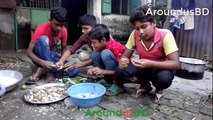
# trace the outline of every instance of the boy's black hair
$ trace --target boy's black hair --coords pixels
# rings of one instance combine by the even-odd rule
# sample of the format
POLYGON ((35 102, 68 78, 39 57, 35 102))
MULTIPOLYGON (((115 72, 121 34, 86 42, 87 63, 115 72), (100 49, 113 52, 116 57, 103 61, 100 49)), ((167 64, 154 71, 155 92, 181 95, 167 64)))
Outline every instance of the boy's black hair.
POLYGON ((83 16, 82 16, 79 21, 79 25, 81 26, 84 25, 88 25, 93 26, 97 24, 96 19, 97 18, 93 15, 87 14, 83 16))
POLYGON ((154 22, 154 18, 155 19, 153 15, 149 14, 147 14, 147 11, 152 9, 148 6, 146 5, 145 5, 138 7, 131 15, 129 21, 134 25, 135 20, 136 21, 147 22, 154 22))
POLYGON ((106 25, 102 24, 98 24, 94 26, 94 27, 89 34, 90 38, 91 39, 95 39, 99 41, 100 43, 102 39, 105 38, 107 42, 108 41, 110 40, 110 34, 109 30, 106 25))
POLYGON ((67 17, 67 10, 65 8, 61 7, 55 7, 51 9, 50 18, 50 19, 54 19, 58 21, 58 22, 62 22, 62 23, 66 21, 67 17))

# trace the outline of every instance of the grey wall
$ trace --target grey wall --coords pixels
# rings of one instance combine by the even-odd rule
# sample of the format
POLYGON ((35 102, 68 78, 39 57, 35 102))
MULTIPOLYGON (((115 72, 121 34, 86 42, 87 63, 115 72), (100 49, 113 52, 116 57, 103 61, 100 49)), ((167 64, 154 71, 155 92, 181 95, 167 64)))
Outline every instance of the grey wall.
POLYGON ((12 34, 13 32, 14 26, 13 22, 14 24, 13 14, 11 10, 5 9, 0 9, 0 22, 1 22, 0 26, 0 30, 5 33, 12 34))
POLYGON ((15 48, 14 29, 14 20, 13 11, 10 9, 1 9, 0 7, 0 49, 9 50, 14 50, 15 48))
POLYGON ((17 10, 18 26, 18 42, 19 40, 18 45, 19 49, 26 49, 28 46, 31 40, 31 16, 30 9, 24 8, 18 8, 17 10))
POLYGON ((122 43, 127 41, 130 34, 133 29, 130 23, 129 22, 129 16, 121 15, 106 15, 102 16, 102 23, 106 25, 107 25, 110 30, 111 35, 116 39, 119 41, 123 42, 122 43))

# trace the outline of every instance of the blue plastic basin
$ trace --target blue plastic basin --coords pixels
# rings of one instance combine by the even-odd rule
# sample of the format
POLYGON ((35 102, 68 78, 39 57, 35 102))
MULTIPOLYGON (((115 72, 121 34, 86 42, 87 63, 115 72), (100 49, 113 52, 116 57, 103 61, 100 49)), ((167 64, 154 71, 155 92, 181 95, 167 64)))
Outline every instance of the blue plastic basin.
POLYGON ((106 91, 105 87, 99 84, 95 83, 78 83, 80 84, 72 85, 72 86, 68 88, 67 92, 71 99, 72 103, 79 107, 86 108, 95 106, 101 102, 104 95, 106 91), (81 95, 84 94, 92 94, 93 96, 82 98, 84 97, 79 97, 80 93, 81 95))

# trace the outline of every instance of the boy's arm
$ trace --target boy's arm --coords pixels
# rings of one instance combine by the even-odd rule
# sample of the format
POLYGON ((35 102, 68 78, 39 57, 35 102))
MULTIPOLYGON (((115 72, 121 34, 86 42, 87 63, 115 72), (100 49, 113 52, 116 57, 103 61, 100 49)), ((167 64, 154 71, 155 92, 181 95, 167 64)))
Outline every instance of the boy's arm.
POLYGON ((167 60, 163 61, 156 61, 145 59, 135 60, 132 62, 134 66, 140 69, 147 68, 153 68, 162 69, 173 70, 177 70, 179 67, 180 63, 179 62, 179 58, 177 50, 176 52, 172 53, 167 56, 167 60))
POLYGON ((27 49, 27 56, 33 61, 39 64, 40 65, 42 65, 43 60, 37 57, 33 52, 33 51, 35 47, 35 43, 31 42, 30 43, 27 49))
POLYGON ((65 53, 67 49, 67 40, 66 42, 62 42, 61 47, 61 49, 62 47, 61 52, 62 57, 65 53))
POLYGON ((115 71, 111 70, 101 70, 100 76, 101 75, 114 75, 115 73, 115 71))
POLYGON ((152 64, 153 68, 156 68, 164 69, 173 70, 177 70, 178 69, 180 65, 179 60, 179 55, 177 51, 168 55, 167 56, 167 60, 165 61, 160 62, 154 61, 153 62, 153 66, 152 64))
POLYGON ((64 27, 63 26, 61 33, 62 34, 61 37, 62 35, 61 40, 61 56, 64 56, 62 55, 66 52, 67 46, 67 40, 68 36, 67 29, 64 27))
POLYGON ((70 48, 65 50, 64 54, 62 54, 62 56, 60 60, 59 61, 60 64, 64 63, 64 62, 70 55, 75 53, 84 43, 85 42, 81 39, 80 39, 76 41, 70 48))
POLYGON ((62 55, 62 56, 58 62, 54 64, 57 66, 58 67, 64 66, 64 62, 71 54, 69 50, 67 49, 62 55))
POLYGON ((115 71, 113 70, 107 70, 101 69, 97 67, 93 67, 91 68, 87 71, 88 76, 89 75, 114 75, 115 73, 115 71))
POLYGON ((66 66, 65 64, 65 71, 72 70, 76 68, 79 68, 91 65, 92 63, 92 59, 89 59, 89 60, 82 62, 70 65, 68 65, 66 66))
POLYGON ((72 55, 73 54, 80 48, 80 47, 86 43, 86 41, 82 39, 84 38, 81 36, 69 49, 72 55))
POLYGON ((35 43, 31 42, 30 43, 27 49, 27 55, 31 60, 40 65, 46 68, 51 69, 52 62, 46 61, 43 60, 36 56, 33 51, 35 47, 35 43))
POLYGON ((164 51, 167 57, 165 58, 168 60, 158 63, 159 62, 154 62, 153 67, 155 68, 166 69, 173 70, 177 70, 179 67, 179 63, 180 65, 179 60, 178 47, 177 47, 173 34, 170 32, 168 32, 163 41, 163 45, 164 51))
POLYGON ((64 62, 71 54, 70 50, 66 49, 68 50, 64 50, 66 51, 62 54, 62 56, 59 61, 63 63, 64 63, 64 62))
POLYGON ((115 71, 109 70, 104 70, 103 75, 114 75, 115 71))
POLYGON ((125 53, 123 53, 121 58, 129 58, 127 59, 131 58, 132 55, 135 49, 135 42, 134 31, 131 32, 133 33, 131 33, 125 46, 126 48, 124 52, 125 53))
POLYGON ((80 62, 80 63, 73 65, 76 67, 74 68, 79 68, 91 65, 92 63, 92 59, 90 59, 83 62, 80 62))
POLYGON ((121 58, 129 58, 127 59, 131 58, 132 55, 134 51, 127 48, 126 48, 124 52, 125 53, 123 53, 121 58))

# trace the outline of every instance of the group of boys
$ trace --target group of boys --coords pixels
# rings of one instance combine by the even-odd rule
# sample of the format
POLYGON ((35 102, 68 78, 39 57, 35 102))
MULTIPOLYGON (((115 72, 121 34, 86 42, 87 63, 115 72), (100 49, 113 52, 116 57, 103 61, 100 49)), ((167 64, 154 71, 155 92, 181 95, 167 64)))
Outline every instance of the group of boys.
POLYGON ((132 13, 130 17, 130 21, 134 28, 125 46, 113 39, 106 25, 102 24, 97 24, 95 16, 87 14, 81 17, 79 23, 82 29, 82 34, 76 42, 67 50, 67 30, 64 26, 66 21, 67 13, 66 9, 59 7, 51 9, 50 19, 49 22, 44 23, 37 27, 27 50, 27 55, 34 63, 38 67, 36 71, 26 83, 28 84, 32 84, 39 80, 43 75, 47 75, 47 82, 50 82, 54 80, 56 75, 62 72, 71 77, 76 76, 79 72, 79 68, 91 65, 95 66, 86 71, 88 75, 103 75, 104 78, 97 82, 107 88, 106 95, 117 95, 126 91, 125 90, 124 83, 131 83, 136 82, 140 84, 140 87, 133 96, 138 97, 143 96, 152 90, 151 82, 155 88, 155 93, 154 102, 159 103, 162 101, 163 95, 163 90, 170 86, 174 77, 173 71, 179 68, 179 64, 178 49, 173 36, 169 30, 156 28, 156 22, 153 16, 145 12, 150 8, 147 6, 141 6, 132 13), (67 59, 70 55, 75 54, 78 49, 84 45, 85 43, 92 49, 91 59, 75 64, 67 64, 67 59), (139 56, 139 60, 130 58, 135 50, 139 56))

